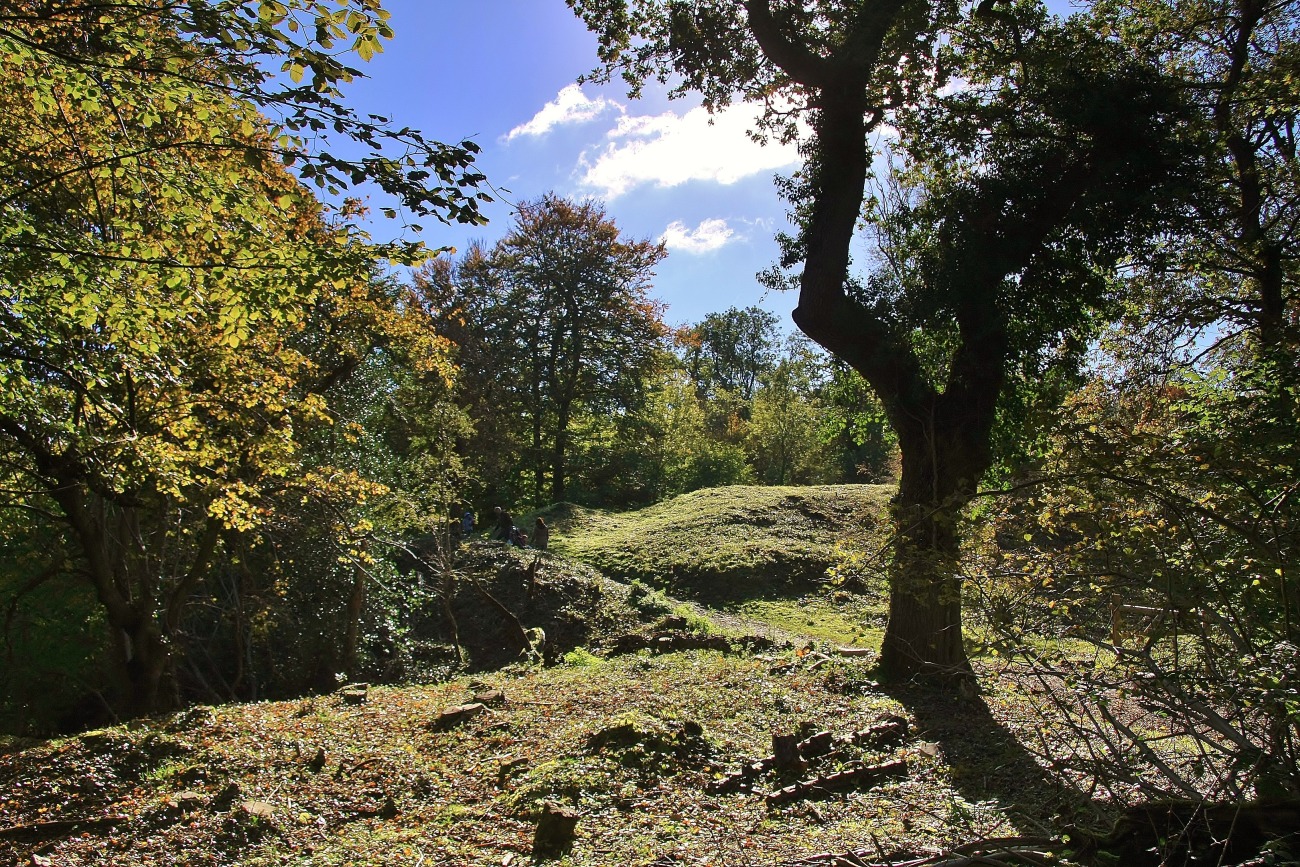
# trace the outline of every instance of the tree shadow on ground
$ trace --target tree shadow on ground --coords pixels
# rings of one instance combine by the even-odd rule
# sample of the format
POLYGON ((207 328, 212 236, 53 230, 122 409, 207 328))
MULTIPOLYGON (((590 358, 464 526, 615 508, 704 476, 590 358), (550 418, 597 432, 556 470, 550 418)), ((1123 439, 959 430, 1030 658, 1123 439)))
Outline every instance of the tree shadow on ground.
POLYGON ((937 743, 950 769, 953 787, 967 802, 995 802, 1024 834, 1054 836, 1065 825, 1097 825, 1100 805, 1046 770, 1013 732, 995 717, 983 698, 960 698, 934 688, 913 684, 887 686, 884 692, 905 706, 916 722, 915 739, 937 743))

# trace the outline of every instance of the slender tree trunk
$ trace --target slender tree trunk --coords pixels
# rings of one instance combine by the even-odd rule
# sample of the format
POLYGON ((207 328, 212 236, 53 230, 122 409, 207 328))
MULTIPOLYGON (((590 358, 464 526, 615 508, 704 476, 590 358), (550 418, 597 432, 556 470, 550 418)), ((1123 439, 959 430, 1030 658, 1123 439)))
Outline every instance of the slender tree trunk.
MULTIPOLYGON (((357 673, 361 622, 367 590, 367 575, 361 563, 357 562, 354 567, 354 578, 350 595, 345 609, 345 632, 342 651, 342 666, 349 680, 355 680, 357 673)), ((365 550, 364 540, 360 549, 365 550)))
POLYGON ((557 407, 557 417, 554 446, 552 458, 552 478, 551 501, 555 503, 562 502, 565 496, 567 478, 567 456, 569 436, 569 426, 571 419, 571 409, 570 404, 567 400, 560 403, 557 407))

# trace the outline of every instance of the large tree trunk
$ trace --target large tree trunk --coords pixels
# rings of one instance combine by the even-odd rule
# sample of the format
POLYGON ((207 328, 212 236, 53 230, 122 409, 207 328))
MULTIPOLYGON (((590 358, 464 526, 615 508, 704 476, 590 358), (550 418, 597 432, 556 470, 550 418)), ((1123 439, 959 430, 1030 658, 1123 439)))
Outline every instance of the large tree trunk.
POLYGON ((959 520, 972 490, 969 480, 960 478, 958 467, 966 463, 950 431, 940 431, 931 423, 900 438, 903 470, 898 493, 890 506, 896 541, 889 570, 890 600, 889 614, 881 655, 881 673, 891 681, 919 677, 934 681, 959 681, 970 677, 971 671, 962 640, 959 520))
POLYGON ((175 679, 174 662, 169 644, 164 638, 153 617, 141 615, 128 627, 117 627, 121 687, 125 700, 122 716, 133 717, 179 707, 179 693, 175 679))

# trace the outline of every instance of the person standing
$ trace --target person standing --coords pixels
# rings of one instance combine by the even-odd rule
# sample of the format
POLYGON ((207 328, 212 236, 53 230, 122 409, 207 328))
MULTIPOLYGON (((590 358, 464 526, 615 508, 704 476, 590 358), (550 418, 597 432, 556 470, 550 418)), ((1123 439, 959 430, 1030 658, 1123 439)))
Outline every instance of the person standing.
POLYGON ((535 520, 534 528, 531 537, 531 544, 536 550, 546 551, 549 543, 549 528, 540 515, 535 520))

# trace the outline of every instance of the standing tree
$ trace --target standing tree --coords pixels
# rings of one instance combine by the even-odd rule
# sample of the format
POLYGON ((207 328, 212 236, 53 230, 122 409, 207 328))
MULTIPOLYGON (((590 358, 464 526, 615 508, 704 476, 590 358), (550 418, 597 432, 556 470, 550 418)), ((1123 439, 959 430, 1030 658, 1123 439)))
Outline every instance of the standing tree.
MULTIPOLYGON (((565 497, 573 471, 574 432, 580 419, 627 417, 644 402, 650 376, 662 363, 667 330, 661 319, 661 306, 648 296, 654 266, 666 255, 661 244, 623 239, 617 226, 596 203, 577 204, 552 195, 520 205, 512 231, 489 251, 475 250, 454 266, 434 263, 416 276, 417 287, 436 310, 444 333, 460 344, 458 360, 467 374, 462 395, 479 430, 491 432, 496 441, 474 450, 498 453, 503 442, 517 444, 518 455, 503 454, 497 472, 510 476, 512 466, 532 477, 532 500, 558 502, 565 497)), ((498 479, 502 491, 510 492, 511 484, 498 479)))
POLYGON ((753 401, 751 419, 746 440, 756 475, 763 483, 775 485, 825 483, 834 475, 823 433, 827 425, 827 412, 820 393, 824 384, 826 357, 800 335, 792 335, 786 355, 765 375, 753 401))
POLYGON ((680 80, 679 91, 698 90, 710 108, 741 98, 767 103, 769 133, 792 136, 791 111, 805 110, 811 129, 804 170, 786 186, 801 231, 786 243, 784 265, 802 264, 794 321, 806 334, 859 372, 879 397, 901 447, 902 475, 893 508, 895 535, 889 618, 881 666, 892 677, 924 675, 962 684, 970 677, 961 632, 958 519, 992 460, 991 435, 1012 363, 1057 343, 1063 334, 1089 323, 1102 286, 1082 279, 1081 263, 1104 264, 1118 253, 1115 238, 1163 181, 1171 161, 1161 148, 1160 132, 1176 125, 1171 102, 1151 73, 1085 27, 1052 25, 1036 3, 984 4, 963 22, 954 3, 753 0, 682 3, 651 0, 568 0, 601 41, 602 76, 620 74, 635 87, 651 76, 680 80), (872 132, 887 117, 902 128, 916 185, 882 269, 866 281, 850 275, 850 244, 861 218, 873 155, 872 132), (954 77, 970 86, 944 91, 954 77))
POLYGON ((733 307, 722 313, 711 313, 683 335, 683 352, 685 363, 703 399, 717 399, 720 391, 733 395, 746 403, 752 400, 761 378, 776 365, 779 347, 776 315, 757 307, 750 307, 743 310, 733 307))
MULTIPOLYGON (((1136 249, 1125 274, 1126 316, 1097 346, 1091 380, 1071 396, 1048 429, 1027 508, 1010 509, 995 531, 1007 545, 997 552, 998 575, 1023 575, 1043 603, 1018 607, 1020 616, 1035 609, 1108 649, 1116 664, 1079 672, 1075 691, 1092 705, 1071 724, 1092 741, 1112 744, 1108 753, 1146 758, 1143 787, 1177 797, 1276 799, 1300 795, 1300 718, 1296 674, 1300 632, 1300 512, 1296 496, 1300 465, 1300 218, 1296 141, 1300 102, 1294 82, 1300 11, 1294 3, 1258 3, 1251 0, 1157 0, 1151 2, 1099 4, 1098 17, 1136 54, 1149 53, 1191 97, 1200 142, 1195 158, 1196 193, 1186 216, 1154 249, 1136 249), (1117 686, 1185 734, 1174 751, 1154 733, 1163 726, 1134 726, 1103 703, 1117 686), (1125 609, 1112 600, 1161 612, 1142 634, 1124 628, 1125 609)), ((1135 771, 1113 765, 1101 780, 1121 794, 1135 771)), ((1030 653, 1031 662, 1050 671, 1058 663, 1030 653)))

